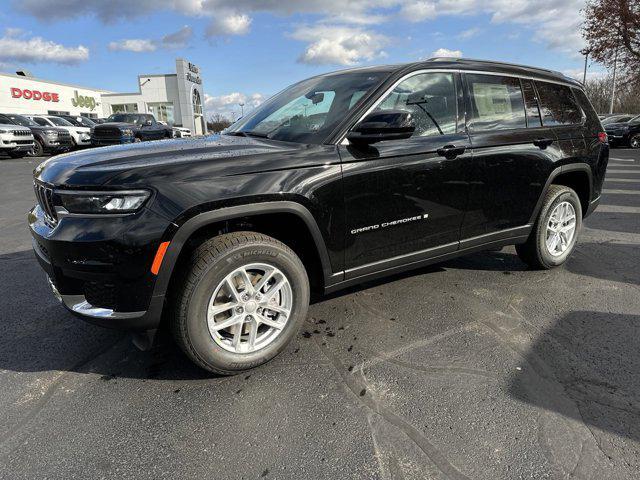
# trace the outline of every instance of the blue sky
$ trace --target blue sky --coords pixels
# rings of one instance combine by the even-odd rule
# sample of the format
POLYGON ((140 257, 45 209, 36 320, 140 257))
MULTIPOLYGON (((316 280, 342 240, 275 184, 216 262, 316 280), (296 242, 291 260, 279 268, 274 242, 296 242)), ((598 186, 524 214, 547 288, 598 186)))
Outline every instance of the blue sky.
POLYGON ((14 71, 18 66, 31 70, 36 77, 125 92, 137 90, 137 74, 173 72, 176 56, 184 57, 201 66, 209 112, 217 111, 227 114, 239 109, 236 103, 245 102, 248 108, 293 82, 318 73, 359 65, 407 62, 429 57, 439 50, 441 54, 510 61, 551 68, 575 75, 582 70, 580 27, 583 0, 369 0, 138 0, 8 0, 9 7, 0 12, 0 71, 14 71))

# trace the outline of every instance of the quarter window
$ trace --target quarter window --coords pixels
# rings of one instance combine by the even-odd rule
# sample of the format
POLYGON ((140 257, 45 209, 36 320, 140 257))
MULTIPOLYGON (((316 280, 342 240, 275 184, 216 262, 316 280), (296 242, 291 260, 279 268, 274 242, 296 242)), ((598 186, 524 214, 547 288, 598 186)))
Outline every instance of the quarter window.
POLYGON ((399 83, 378 106, 375 111, 396 110, 403 110, 411 112, 416 128, 413 137, 421 137, 456 133, 457 125, 457 102, 456 91, 453 74, 445 73, 426 73, 413 76, 399 83))
POLYGON ((476 74, 467 74, 471 103, 471 126, 475 131, 526 128, 526 120, 523 95, 519 79, 510 77, 476 74))
POLYGON ((540 109, 542 114, 542 118, 544 126, 550 126, 580 124, 583 119, 583 113, 581 109, 578 105, 572 91, 568 86, 545 82, 535 81, 539 96, 540 109))

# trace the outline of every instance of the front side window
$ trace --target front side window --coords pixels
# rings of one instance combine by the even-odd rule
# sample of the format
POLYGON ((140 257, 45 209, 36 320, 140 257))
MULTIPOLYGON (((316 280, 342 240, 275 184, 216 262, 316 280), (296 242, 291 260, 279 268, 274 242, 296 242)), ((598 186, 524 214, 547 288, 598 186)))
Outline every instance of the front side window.
POLYGON ((383 100, 374 111, 383 112, 387 110, 404 110, 411 113, 416 127, 413 137, 421 137, 456 133, 457 125, 457 99, 454 75, 450 73, 425 73, 412 76, 399 83, 383 100))
POLYGON ((327 75, 312 78, 295 84, 269 100, 235 123, 225 133, 231 135, 243 135, 263 137, 284 141, 315 144, 322 143, 327 137, 345 118, 351 109, 355 108, 361 98, 377 86, 388 76, 387 72, 354 71, 327 75))
POLYGON ((485 131, 526 128, 526 119, 524 105, 524 99, 519 79, 511 77, 477 74, 466 74, 471 102, 471 129, 478 131, 485 131))
POLYGON ((571 89, 567 86, 548 82, 536 81, 536 86, 538 91, 540 107, 542 116, 544 126, 572 125, 579 124, 583 121, 583 113, 581 109, 578 105, 571 89))
POLYGON ((34 120, 38 125, 43 126, 50 126, 50 124, 43 118, 39 117, 35 117, 34 120))

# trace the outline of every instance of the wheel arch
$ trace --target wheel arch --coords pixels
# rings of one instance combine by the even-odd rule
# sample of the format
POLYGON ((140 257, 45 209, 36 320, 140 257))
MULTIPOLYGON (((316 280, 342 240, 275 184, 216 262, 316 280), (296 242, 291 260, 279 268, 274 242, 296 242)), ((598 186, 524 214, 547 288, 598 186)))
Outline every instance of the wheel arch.
POLYGON ((535 223, 537 217, 549 188, 553 184, 566 186, 575 190, 580 199, 583 218, 587 214, 592 197, 593 191, 593 176, 591 168, 588 164, 582 163, 574 163, 561 166, 553 170, 549 176, 541 193, 535 208, 530 218, 529 224, 535 223))
POLYGON ((211 238, 222 227, 232 225, 232 231, 246 230, 251 228, 236 228, 250 221, 254 224, 264 225, 268 219, 278 218, 283 221, 287 220, 299 223, 286 223, 286 230, 300 235, 300 244, 292 245, 284 240, 281 235, 275 235, 266 228, 258 228, 257 231, 271 236, 286 243, 300 256, 307 256, 303 260, 306 268, 309 261, 315 264, 309 273, 311 281, 321 282, 321 287, 331 282, 332 271, 326 244, 314 217, 306 207, 293 201, 269 201, 271 202, 245 204, 221 208, 197 214, 186 221, 175 231, 163 259, 156 281, 153 296, 156 297, 165 295, 184 253, 190 251, 192 246, 202 239, 211 238))

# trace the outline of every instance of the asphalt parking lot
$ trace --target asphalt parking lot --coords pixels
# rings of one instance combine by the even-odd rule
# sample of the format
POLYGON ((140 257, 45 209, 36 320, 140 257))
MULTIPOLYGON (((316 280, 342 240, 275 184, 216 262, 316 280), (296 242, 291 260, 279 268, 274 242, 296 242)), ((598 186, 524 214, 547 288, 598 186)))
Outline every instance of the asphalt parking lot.
POLYGON ((0 394, 0 478, 104 478, 489 479, 638 479, 640 468, 640 151, 613 149, 601 207, 586 221, 577 250, 566 266, 550 272, 528 271, 512 247, 462 258, 330 296, 311 306, 307 322, 296 341, 274 361, 249 373, 233 377, 212 377, 194 367, 170 342, 149 352, 138 352, 125 333, 92 327, 70 315, 56 302, 31 251, 24 215, 33 203, 31 172, 40 159, 0 160, 0 394))

